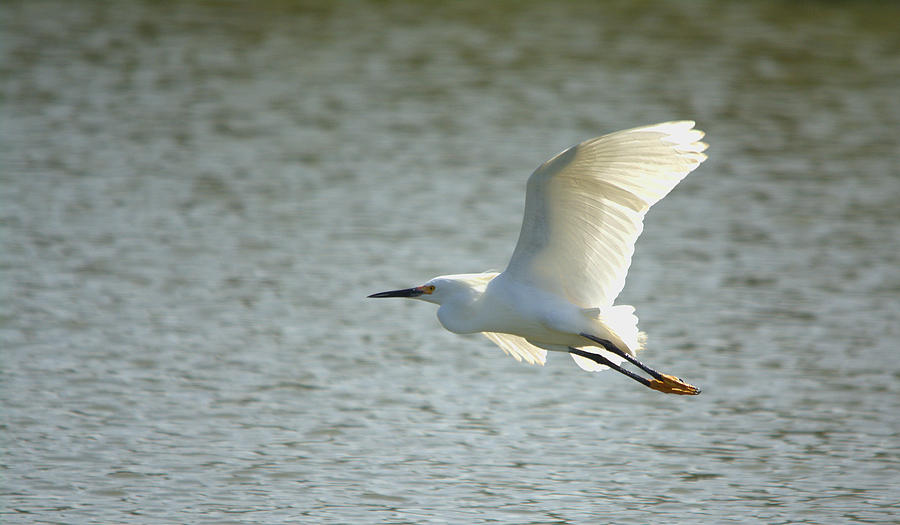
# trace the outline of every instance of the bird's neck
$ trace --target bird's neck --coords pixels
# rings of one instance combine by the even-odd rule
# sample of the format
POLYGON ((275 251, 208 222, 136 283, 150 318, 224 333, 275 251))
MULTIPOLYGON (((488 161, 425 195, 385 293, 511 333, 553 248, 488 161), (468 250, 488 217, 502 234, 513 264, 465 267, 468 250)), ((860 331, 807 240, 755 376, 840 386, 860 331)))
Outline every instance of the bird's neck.
POLYGON ((455 333, 474 333, 484 331, 482 327, 483 292, 470 289, 455 294, 442 303, 437 313, 439 321, 448 330, 455 333))

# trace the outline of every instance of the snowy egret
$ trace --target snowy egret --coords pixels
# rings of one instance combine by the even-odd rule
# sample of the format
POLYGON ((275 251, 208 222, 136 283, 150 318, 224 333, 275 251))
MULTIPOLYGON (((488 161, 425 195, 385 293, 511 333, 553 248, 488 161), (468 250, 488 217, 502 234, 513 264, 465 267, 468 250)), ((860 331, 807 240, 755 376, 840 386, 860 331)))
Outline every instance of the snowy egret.
POLYGON ((544 364, 548 350, 569 353, 580 367, 589 371, 613 369, 663 394, 699 395, 700 390, 674 376, 661 373, 635 359, 636 353, 644 348, 646 335, 638 330, 633 306, 612 304, 621 291, 646 212, 704 160, 707 145, 699 140, 705 135, 690 121, 677 121, 630 129, 587 140, 563 151, 540 166, 528 179, 524 217, 517 245, 506 269, 500 273, 493 272, 439 276, 420 286, 369 295, 374 298, 407 297, 438 304, 437 318, 446 329, 455 333, 482 333, 512 357, 534 364, 544 364), (621 367, 626 360, 649 375, 649 379, 621 367))

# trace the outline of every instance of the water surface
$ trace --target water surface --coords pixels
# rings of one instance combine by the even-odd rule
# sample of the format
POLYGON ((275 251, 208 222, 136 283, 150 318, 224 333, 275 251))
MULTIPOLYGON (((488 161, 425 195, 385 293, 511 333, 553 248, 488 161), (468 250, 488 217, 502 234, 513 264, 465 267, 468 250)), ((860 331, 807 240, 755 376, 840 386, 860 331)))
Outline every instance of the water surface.
POLYGON ((760 2, 480 3, 99 2, 11 1, 0 6, 2 105, 0 120, 0 320, 3 471, 0 519, 5 523, 377 523, 596 523, 601 522, 868 523, 896 521, 900 459, 900 249, 900 104, 900 39, 896 34, 897 7, 875 3, 760 2), (431 304, 364 300, 370 292, 421 284, 433 275, 504 268, 519 229, 526 177, 539 163, 570 144, 617 129, 685 117, 709 133, 710 159, 650 213, 621 302, 635 304, 651 343, 644 359, 705 389, 699 398, 662 396, 611 373, 587 374, 558 354, 544 368, 518 364, 480 337, 459 337, 440 330, 431 304))

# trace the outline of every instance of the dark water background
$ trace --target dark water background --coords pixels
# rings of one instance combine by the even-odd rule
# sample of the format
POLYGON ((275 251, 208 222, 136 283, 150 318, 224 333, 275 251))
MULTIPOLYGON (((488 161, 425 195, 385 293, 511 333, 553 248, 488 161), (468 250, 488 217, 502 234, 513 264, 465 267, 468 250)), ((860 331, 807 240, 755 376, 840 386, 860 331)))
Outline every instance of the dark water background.
POLYGON ((137 2, 4 1, 0 6, 0 397, 0 521, 7 523, 488 523, 895 523, 900 503, 900 32, 900 7, 890 2, 457 2, 451 3, 137 2), (710 160, 650 213, 621 302, 635 304, 651 343, 645 360, 704 387, 699 398, 661 396, 612 373, 589 375, 558 354, 544 368, 517 364, 481 337, 459 337, 440 330, 430 304, 364 300, 367 293, 422 283, 433 275, 504 268, 519 229, 526 177, 541 161, 574 142, 617 129, 687 117, 708 133, 710 160))

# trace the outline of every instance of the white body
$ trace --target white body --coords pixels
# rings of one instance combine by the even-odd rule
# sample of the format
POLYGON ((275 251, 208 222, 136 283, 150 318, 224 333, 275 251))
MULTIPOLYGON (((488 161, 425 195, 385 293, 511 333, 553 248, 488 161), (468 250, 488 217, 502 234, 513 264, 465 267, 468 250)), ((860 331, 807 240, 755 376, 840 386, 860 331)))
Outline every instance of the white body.
MULTIPOLYGON (((544 364, 547 350, 567 352, 569 347, 579 347, 600 354, 616 363, 622 362, 622 358, 597 347, 580 335, 585 332, 610 341, 633 356, 642 347, 633 308, 627 305, 610 307, 605 310, 581 308, 555 294, 510 280, 506 274, 487 273, 441 276, 428 282, 440 291, 420 298, 430 302, 441 302, 437 314, 440 322, 448 330, 455 333, 483 333, 510 355, 533 364, 544 364)), ((588 370, 601 370, 606 368, 590 360, 572 355, 579 365, 588 370)))
MULTIPOLYGON (((440 276, 410 291, 413 297, 439 304, 438 317, 443 326, 456 334, 481 332, 516 359, 543 365, 547 350, 564 351, 574 347, 600 354, 616 364, 623 360, 578 334, 585 333, 608 340, 632 356, 642 348, 644 336, 637 330, 637 318, 631 305, 613 306, 613 300, 621 291, 646 211, 706 158, 702 132, 693 128, 694 122, 681 121, 625 130, 583 142, 560 153, 539 167, 528 180, 525 213, 517 246, 506 270, 501 273, 468 274, 440 276)), ((573 354, 580 367, 593 371, 608 368, 591 360, 573 354)), ((387 292, 375 296, 397 296, 387 292)))

